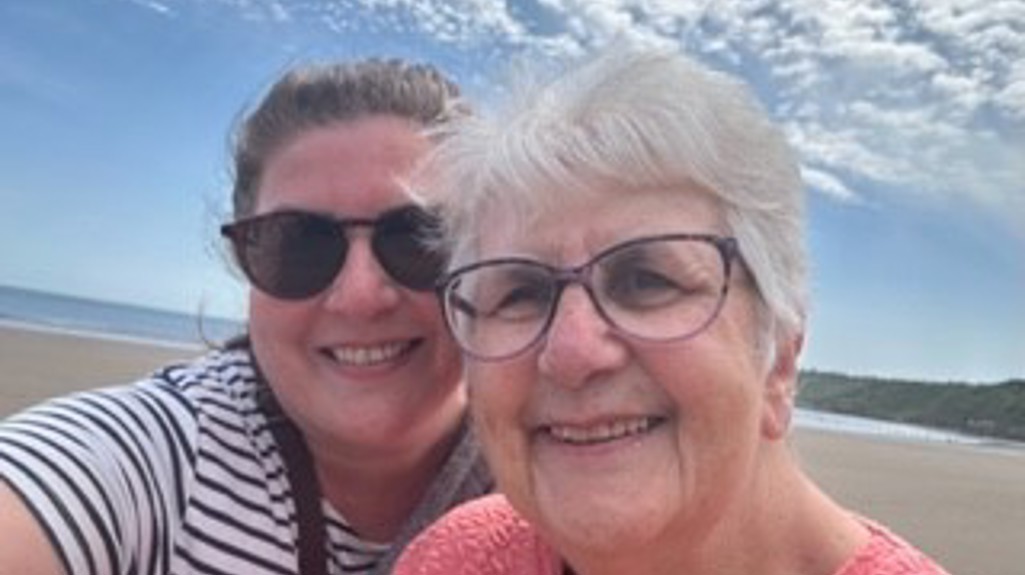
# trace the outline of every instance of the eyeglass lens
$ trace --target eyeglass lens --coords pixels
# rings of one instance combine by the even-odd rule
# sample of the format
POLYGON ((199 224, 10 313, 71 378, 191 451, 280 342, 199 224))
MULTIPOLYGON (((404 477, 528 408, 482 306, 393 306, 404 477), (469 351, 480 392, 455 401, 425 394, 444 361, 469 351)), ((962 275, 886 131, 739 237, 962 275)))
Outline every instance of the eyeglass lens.
POLYGON ((240 266, 254 287, 276 298, 294 300, 312 297, 328 287, 343 267, 349 247, 347 227, 372 226, 371 246, 376 258, 389 275, 400 284, 413 290, 424 291, 431 290, 444 267, 444 257, 427 244, 426 237, 436 229, 434 217, 417 206, 406 206, 385 213, 376 220, 338 219, 319 214, 297 211, 273 212, 222 226, 222 233, 231 240, 240 266))
POLYGON ((443 294, 447 320, 458 342, 469 353, 483 359, 499 359, 518 354, 542 338, 553 320, 562 291, 570 284, 579 283, 584 287, 601 316, 614 328, 637 338, 655 341, 683 339, 699 332, 714 319, 724 300, 729 270, 729 240, 711 236, 684 234, 634 239, 609 248, 581 267, 562 269, 531 260, 515 258, 486 261, 457 270, 448 278, 443 294))

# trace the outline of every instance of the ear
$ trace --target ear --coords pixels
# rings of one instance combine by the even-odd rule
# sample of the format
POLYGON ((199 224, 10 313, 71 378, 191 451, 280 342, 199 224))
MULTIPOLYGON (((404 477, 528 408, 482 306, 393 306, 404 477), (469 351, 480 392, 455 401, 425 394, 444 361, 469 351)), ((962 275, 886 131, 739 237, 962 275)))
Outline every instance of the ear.
POLYGON ((792 418, 797 387, 798 373, 798 359, 803 345, 804 333, 799 333, 776 344, 776 351, 773 363, 766 375, 763 410, 762 431, 764 437, 771 440, 783 439, 788 432, 792 418))

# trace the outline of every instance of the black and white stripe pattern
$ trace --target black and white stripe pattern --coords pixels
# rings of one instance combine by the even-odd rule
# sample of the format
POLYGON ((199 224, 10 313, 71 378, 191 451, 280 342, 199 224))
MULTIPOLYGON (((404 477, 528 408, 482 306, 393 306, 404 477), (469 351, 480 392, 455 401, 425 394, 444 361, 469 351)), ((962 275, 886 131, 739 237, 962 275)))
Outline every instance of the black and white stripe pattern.
MULTIPOLYGON (((283 464, 257 399, 259 387, 246 350, 213 353, 191 364, 170 367, 135 385, 86 392, 54 400, 7 419, 0 426, 0 477, 26 500, 57 547, 69 575, 237 575, 292 575, 297 571, 295 509, 283 464)), ((330 506, 326 506, 330 574, 371 573, 389 546, 363 542, 330 506)))

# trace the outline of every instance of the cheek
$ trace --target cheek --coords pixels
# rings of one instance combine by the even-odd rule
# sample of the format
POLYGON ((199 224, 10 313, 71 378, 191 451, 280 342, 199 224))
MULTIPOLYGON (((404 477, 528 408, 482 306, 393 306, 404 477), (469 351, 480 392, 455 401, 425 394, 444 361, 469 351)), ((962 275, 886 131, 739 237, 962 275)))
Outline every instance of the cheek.
POLYGON ((278 398, 293 415, 310 411, 307 406, 310 400, 306 396, 312 393, 314 378, 305 340, 311 321, 310 306, 292 302, 281 302, 254 292, 250 297, 248 331, 253 351, 261 370, 278 398))
POLYGON ((470 405, 473 416, 480 431, 481 439, 490 449, 492 445, 497 446, 501 437, 508 435, 511 431, 515 401, 508 387, 504 388, 496 382, 500 379, 502 370, 470 360, 466 371, 470 405))
POLYGON ((403 288, 395 287, 402 294, 395 307, 396 314, 406 322, 414 324, 424 337, 429 337, 433 340, 442 340, 442 343, 447 344, 451 341, 446 328, 439 300, 432 292, 420 292, 407 290, 403 288))
POLYGON ((758 435, 764 386, 763 361, 754 352, 747 325, 727 325, 725 321, 718 329, 712 329, 669 353, 655 353, 646 363, 648 374, 658 385, 678 411, 680 442, 700 452, 702 457, 742 449, 758 435))
POLYGON ((434 364, 432 368, 435 372, 444 373, 442 377, 445 381, 461 379, 463 362, 461 352, 447 331, 441 311, 436 298, 428 294, 413 294, 410 299, 409 308, 416 322, 420 327, 421 334, 427 341, 431 349, 431 356, 434 364))
POLYGON ((524 369, 523 361, 485 362, 469 360, 466 371, 471 400, 476 411, 475 415, 485 418, 488 423, 504 434, 520 430, 520 423, 534 380, 536 370, 524 369))
POLYGON ((492 465, 494 474, 501 485, 511 487, 521 481, 528 464, 528 441, 527 430, 522 426, 524 408, 527 402, 526 389, 522 382, 522 376, 503 364, 490 364, 471 361, 467 370, 470 407, 481 443, 492 465))
POLYGON ((408 307, 417 317, 421 322, 432 324, 438 329, 444 330, 443 317, 438 299, 432 292, 422 292, 406 291, 406 303, 408 307))
POLYGON ((313 306, 304 304, 300 302, 284 302, 271 298, 253 290, 250 295, 248 323, 249 331, 255 347, 266 349, 274 349, 288 341, 301 337, 302 333, 312 325, 313 306))

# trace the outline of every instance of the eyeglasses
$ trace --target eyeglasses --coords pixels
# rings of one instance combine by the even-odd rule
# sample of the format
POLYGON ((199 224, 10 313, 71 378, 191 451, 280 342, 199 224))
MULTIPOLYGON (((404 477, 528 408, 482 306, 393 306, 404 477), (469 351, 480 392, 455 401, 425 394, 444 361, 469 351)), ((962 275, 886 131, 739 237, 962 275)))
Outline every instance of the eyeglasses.
POLYGON ((446 265, 444 256, 430 247, 425 239, 437 231, 437 217, 419 207, 410 205, 387 211, 375 219, 355 218, 335 218, 321 214, 301 211, 278 211, 243 219, 221 227, 221 234, 232 242, 237 261, 252 285, 268 295, 285 300, 299 300, 314 296, 327 288, 343 267, 350 243, 346 233, 349 228, 372 227, 371 247, 375 256, 387 273, 402 286, 416 291, 430 291, 446 265))
POLYGON ((553 322, 560 297, 567 286, 576 283, 582 286, 600 315, 614 329, 635 339, 658 342, 679 341, 695 336, 712 323, 722 308, 727 294, 733 258, 739 253, 735 238, 703 234, 667 234, 633 239, 607 248, 582 265, 569 268, 560 268, 526 258, 511 257, 480 261, 455 270, 442 279, 440 290, 447 323, 457 343, 469 355, 477 359, 495 361, 510 358, 524 352, 543 338, 553 322))

